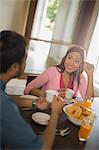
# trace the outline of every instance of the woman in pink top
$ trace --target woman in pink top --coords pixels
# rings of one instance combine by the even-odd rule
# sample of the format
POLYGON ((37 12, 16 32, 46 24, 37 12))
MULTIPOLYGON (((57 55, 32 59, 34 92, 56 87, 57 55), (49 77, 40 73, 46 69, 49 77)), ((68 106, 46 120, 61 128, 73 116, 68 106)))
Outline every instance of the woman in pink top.
POLYGON ((84 51, 81 47, 77 46, 74 46, 68 50, 66 54, 63 58, 60 64, 55 67, 50 67, 44 72, 35 79, 30 82, 25 89, 25 94, 31 94, 39 96, 41 96, 45 94, 45 91, 49 89, 58 90, 61 96, 64 97, 65 95, 66 88, 69 88, 74 90, 74 97, 76 97, 79 89, 79 91, 80 93, 83 98, 86 96, 94 96, 93 83, 93 75, 94 67, 93 65, 88 63, 84 63, 84 51), (87 73, 88 80, 87 84, 84 75, 82 74, 83 70, 87 73), (41 89, 38 88, 42 87, 41 88, 41 89))

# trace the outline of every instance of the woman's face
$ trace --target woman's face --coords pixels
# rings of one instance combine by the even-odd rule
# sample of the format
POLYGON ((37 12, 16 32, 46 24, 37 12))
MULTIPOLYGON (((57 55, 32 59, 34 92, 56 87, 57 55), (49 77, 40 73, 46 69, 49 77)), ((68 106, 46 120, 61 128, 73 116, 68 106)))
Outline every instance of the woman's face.
POLYGON ((78 70, 82 62, 82 60, 81 56, 79 52, 72 52, 67 55, 64 63, 65 69, 66 72, 71 73, 78 70))

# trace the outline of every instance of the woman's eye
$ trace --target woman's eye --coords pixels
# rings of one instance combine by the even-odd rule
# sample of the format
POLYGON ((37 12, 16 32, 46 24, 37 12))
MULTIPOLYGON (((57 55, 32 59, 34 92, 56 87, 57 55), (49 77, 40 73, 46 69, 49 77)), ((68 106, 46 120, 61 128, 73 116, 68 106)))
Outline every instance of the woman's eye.
POLYGON ((68 59, 71 59, 71 56, 68 56, 68 59))
POLYGON ((82 62, 78 60, 74 61, 78 64, 80 64, 82 62))

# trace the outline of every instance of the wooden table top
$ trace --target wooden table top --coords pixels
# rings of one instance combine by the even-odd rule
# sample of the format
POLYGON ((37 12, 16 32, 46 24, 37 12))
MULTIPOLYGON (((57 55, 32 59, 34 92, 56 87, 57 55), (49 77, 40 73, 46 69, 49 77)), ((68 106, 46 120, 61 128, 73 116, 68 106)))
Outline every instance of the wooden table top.
MULTIPOLYGON (((77 126, 73 124, 68 120, 66 114, 65 116, 64 111, 61 115, 59 119, 57 127, 60 128, 64 128, 69 127, 71 132, 70 133, 70 134, 64 137, 58 136, 55 137, 54 145, 53 146, 53 150, 66 150, 64 149, 71 150, 99 150, 99 97, 95 98, 94 97, 94 101, 92 105, 92 109, 95 113, 97 115, 97 119, 95 120, 91 134, 89 139, 85 142, 80 142, 78 138, 78 136, 79 126, 77 126)), ((44 131, 44 130, 46 126, 40 125, 36 123, 31 119, 31 115, 35 112, 41 111, 35 108, 32 110, 21 110, 21 113, 22 115, 31 126, 33 129, 37 134, 42 131, 44 131)), ((48 111, 44 111, 45 113, 49 113, 48 111)))

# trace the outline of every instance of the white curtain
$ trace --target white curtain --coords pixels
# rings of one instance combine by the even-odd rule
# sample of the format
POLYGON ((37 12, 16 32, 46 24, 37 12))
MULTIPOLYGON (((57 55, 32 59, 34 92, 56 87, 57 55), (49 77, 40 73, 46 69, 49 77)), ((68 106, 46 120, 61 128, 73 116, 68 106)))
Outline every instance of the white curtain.
MULTIPOLYGON (((70 43, 72 43, 73 34, 74 32, 75 26, 79 12, 79 6, 80 0, 60 0, 60 5, 58 13, 56 18, 54 34, 53 35, 53 39, 54 39, 67 42, 70 43)), ((52 45, 51 46, 49 54, 49 59, 51 59, 56 62, 56 63, 60 61, 60 59, 64 56, 66 52, 69 47, 69 45, 64 46, 60 45, 54 45, 56 44, 52 45)))

